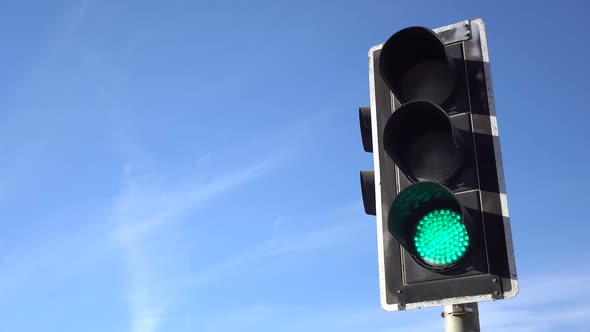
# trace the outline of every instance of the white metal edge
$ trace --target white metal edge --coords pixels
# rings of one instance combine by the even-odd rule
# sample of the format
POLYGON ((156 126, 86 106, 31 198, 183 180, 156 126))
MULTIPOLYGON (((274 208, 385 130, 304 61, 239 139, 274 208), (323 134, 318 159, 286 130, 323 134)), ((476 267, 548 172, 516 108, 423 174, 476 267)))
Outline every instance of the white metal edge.
MULTIPOLYGON (((505 238, 508 251, 509 270, 511 282, 511 291, 504 294, 504 298, 512 298, 516 296, 519 290, 514 251, 507 198, 507 194, 499 139, 494 139, 494 150, 496 157, 496 164, 500 193, 501 205, 503 217, 505 238)), ((499 132, 496 113, 491 71, 485 24, 481 18, 471 20, 471 24, 478 25, 484 65, 484 70, 486 81, 488 101, 490 116, 495 121, 490 121, 492 135, 499 137, 499 132)))
MULTIPOLYGON (((381 221, 382 216, 381 193, 380 171, 378 137, 378 129, 372 120, 372 135, 374 166, 375 198, 376 206, 376 219, 377 233, 378 255, 379 276, 380 300, 382 308, 387 311, 398 311, 400 307, 396 304, 387 304, 386 299, 386 289, 385 266, 383 250, 384 246, 383 239, 383 225, 381 221)), ((369 61, 370 104, 371 112, 371 119, 377 119, 375 83, 374 52, 380 49, 383 44, 372 47, 369 51, 368 57, 369 61)))
POLYGON ((444 306, 449 305, 470 303, 474 302, 489 301, 493 300, 493 296, 489 295, 483 295, 462 297, 450 298, 444 300, 436 301, 428 301, 424 302, 408 303, 405 308, 411 310, 415 309, 419 309, 438 306, 444 306))

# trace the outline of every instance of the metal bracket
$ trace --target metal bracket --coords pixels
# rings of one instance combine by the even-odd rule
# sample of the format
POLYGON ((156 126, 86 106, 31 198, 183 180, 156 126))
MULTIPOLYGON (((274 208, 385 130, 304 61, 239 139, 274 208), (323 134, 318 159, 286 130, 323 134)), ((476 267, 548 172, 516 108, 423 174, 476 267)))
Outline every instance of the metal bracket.
POLYGON ((449 312, 447 306, 445 306, 445 310, 441 313, 441 317, 444 318, 447 316, 465 316, 473 313, 474 309, 470 307, 468 307, 464 305, 452 305, 452 308, 449 312))
POLYGON ((406 307, 405 302, 405 298, 404 289, 402 285, 401 287, 399 287, 395 293, 396 293, 398 304, 399 310, 405 310, 406 307))
POLYGON ((444 308, 444 312, 440 315, 445 321, 445 332, 480 332, 478 302, 472 302, 472 303, 468 303, 453 305, 446 305, 444 308))
POLYGON ((496 290, 492 293, 492 297, 494 301, 495 300, 503 299, 503 289, 501 280, 500 276, 498 276, 494 275, 491 280, 496 286, 496 290))
POLYGON ((439 32, 438 34, 441 39, 445 45, 449 45, 455 43, 465 41, 471 39, 471 27, 469 23, 464 24, 466 25, 459 25, 451 29, 439 32))

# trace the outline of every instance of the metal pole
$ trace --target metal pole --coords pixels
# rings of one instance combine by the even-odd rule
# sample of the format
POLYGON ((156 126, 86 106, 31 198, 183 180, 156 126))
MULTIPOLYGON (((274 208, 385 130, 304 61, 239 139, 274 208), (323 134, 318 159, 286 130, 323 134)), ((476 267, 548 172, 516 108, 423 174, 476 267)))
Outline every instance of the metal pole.
POLYGON ((480 332, 478 304, 475 302, 473 303, 455 305, 448 305, 444 306, 444 311, 441 315, 445 321, 445 332, 480 332))

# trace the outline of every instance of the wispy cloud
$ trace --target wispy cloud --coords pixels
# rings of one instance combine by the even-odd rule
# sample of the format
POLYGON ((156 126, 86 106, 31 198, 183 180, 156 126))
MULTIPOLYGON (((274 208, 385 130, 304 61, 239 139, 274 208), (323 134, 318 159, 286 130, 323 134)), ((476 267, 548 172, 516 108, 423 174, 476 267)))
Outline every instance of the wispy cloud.
MULTIPOLYGON (((349 245, 351 240, 366 226, 358 222, 350 223, 325 226, 324 228, 316 229, 305 232, 282 234, 275 234, 270 237, 259 245, 236 256, 224 262, 209 268, 194 276, 190 276, 177 282, 179 289, 188 289, 202 287, 211 283, 220 281, 246 265, 251 263, 260 263, 263 260, 286 255, 303 255, 345 244, 349 245)), ((262 264, 258 264, 258 268, 262 268, 262 264)))
POLYGON ((226 174, 210 182, 201 184, 185 185, 167 190, 156 190, 151 186, 147 177, 141 174, 135 175, 132 167, 128 165, 125 170, 124 184, 119 195, 115 199, 113 211, 114 227, 113 238, 122 251, 126 267, 128 271, 130 292, 128 297, 132 316, 132 332, 153 332, 157 330, 164 318, 167 310, 173 302, 175 286, 169 285, 158 277, 157 268, 152 263, 148 254, 146 254, 144 241, 146 236, 163 227, 178 220, 188 212, 203 205, 221 195, 258 178, 273 168, 280 161, 273 159, 268 159, 260 162, 226 174))
POLYGON ((12 294, 17 295, 24 289, 29 289, 33 287, 51 287, 56 280, 66 279, 83 272, 98 261, 104 256, 106 247, 101 236, 104 231, 100 223, 101 216, 93 216, 76 210, 72 213, 48 213, 37 220, 32 220, 24 236, 16 232, 12 233, 12 241, 2 241, 0 248, 0 290, 5 300, 10 299, 12 294))
MULTIPOLYGON (((72 40, 75 33, 79 30, 88 14, 90 5, 90 0, 82 0, 77 2, 73 2, 61 10, 54 18, 56 29, 49 34, 44 43, 40 43, 38 52, 24 70, 19 80, 15 81, 14 98, 26 101, 30 99, 31 89, 39 85, 40 81, 49 80, 46 76, 48 70, 53 67, 59 62, 59 58, 68 48, 68 43, 72 40)), ((55 76, 50 79, 55 80, 55 76)), ((0 116, 5 114, 0 113, 0 116)))
MULTIPOLYGON (((401 331, 432 332, 444 330, 444 321, 440 316, 442 308, 431 308, 401 312, 386 312, 378 308, 378 302, 357 306, 352 301, 328 307, 314 305, 304 306, 284 306, 267 303, 258 303, 233 309, 207 321, 203 330, 219 332, 240 330, 246 331, 278 330, 287 332, 292 331, 316 331, 335 330, 343 332, 388 332, 401 331)), ((586 284, 590 277, 590 272, 582 269, 575 272, 571 271, 560 273, 547 272, 521 279, 522 290, 516 298, 510 300, 480 303, 480 321, 482 330, 491 331, 524 332, 541 331, 587 331, 590 324, 590 305, 585 303, 590 291, 586 284)))
POLYGON ((557 330, 582 331, 590 324, 590 306, 586 303, 590 293, 590 288, 586 285, 590 277, 590 271, 581 267, 575 269, 564 269, 558 271, 543 272, 521 278, 519 295, 515 299, 493 303, 481 303, 480 312, 482 329, 491 330, 516 331, 553 331, 557 330))
POLYGON ((157 163, 149 151, 135 136, 136 122, 132 106, 126 104, 124 95, 104 84, 102 100, 111 118, 113 127, 112 150, 126 161, 122 186, 113 203, 113 230, 111 235, 121 252, 129 280, 129 304, 132 315, 132 332, 154 332, 160 329, 171 313, 180 292, 202 286, 216 280, 244 263, 290 253, 321 249, 334 243, 334 239, 345 232, 354 233, 349 229, 335 227, 308 233, 284 235, 275 232, 266 241, 236 256, 199 271, 165 274, 161 265, 154 256, 160 248, 153 242, 161 240, 162 232, 184 221, 189 214, 196 213, 224 195, 260 179, 270 172, 289 162, 300 162, 299 158, 310 143, 311 133, 324 115, 316 115, 299 119, 294 117, 285 127, 270 127, 253 135, 227 135, 222 142, 199 147, 199 156, 195 157, 191 166, 199 172, 189 172, 183 176, 174 175, 179 185, 170 184, 164 172, 151 172, 157 163), (203 182, 202 174, 211 174, 211 170, 217 174, 213 181, 203 182), (219 169, 220 165, 237 165, 235 170, 219 169))
POLYGON ((131 175, 132 167, 128 165, 126 173, 125 187, 115 201, 115 217, 117 225, 114 235, 119 243, 129 243, 151 231, 168 223, 175 221, 181 215, 242 184, 256 179, 273 167, 278 160, 267 159, 255 164, 225 175, 207 183, 177 188, 167 191, 160 191, 150 194, 151 188, 146 188, 146 184, 141 182, 141 177, 135 178, 131 175))
MULTIPOLYGON (((303 232, 280 232, 276 230, 262 243, 226 261, 192 275, 163 277, 149 255, 149 238, 165 228, 183 220, 183 216, 196 210, 226 193, 252 182, 268 173, 281 163, 282 159, 270 158, 226 174, 208 183, 178 186, 170 188, 160 184, 156 185, 150 176, 137 171, 131 164, 125 167, 123 186, 114 201, 113 211, 114 229, 112 235, 115 242, 122 252, 128 276, 129 293, 128 298, 132 320, 132 332, 156 332, 164 322, 179 292, 201 287, 223 279, 245 264, 290 254, 303 254, 345 243, 357 234, 359 229, 368 226, 362 222, 335 223, 303 232)), ((335 219, 343 213, 349 213, 351 208, 332 213, 335 219)))
MULTIPOLYGON (((24 44, 30 45, 34 51, 32 54, 23 54, 19 62, 9 64, 17 69, 19 74, 11 80, 10 89, 3 91, 2 106, 0 113, 0 139, 3 143, 1 147, 6 158, 3 170, 3 175, 0 179, 0 200, 8 199, 16 190, 21 190, 23 182, 30 178, 34 178, 36 167, 45 162, 44 158, 55 158, 55 156, 47 157, 47 151, 53 151, 52 141, 62 133, 51 130, 56 127, 61 114, 57 109, 66 113, 64 105, 55 106, 55 100, 64 86, 64 77, 69 74, 61 66, 66 62, 66 66, 69 70, 73 65, 64 60, 63 54, 71 50, 68 43, 84 21, 89 7, 89 1, 83 0, 66 6, 57 12, 48 11, 43 14, 53 18, 52 30, 35 29, 33 40, 40 38, 40 42, 28 41, 24 44), (13 150, 11 146, 19 146, 13 150)), ((14 37, 17 44, 10 42, 4 46, 12 52, 19 52, 19 38, 14 37)), ((29 20, 34 20, 36 15, 22 19, 23 26, 34 26, 29 20)), ((9 15, 9 8, 5 8, 5 15, 9 15)), ((14 32, 23 28, 14 26, 14 32)))
POLYGON ((391 332, 398 331, 419 332, 442 331, 444 324, 443 320, 432 309, 428 309, 432 319, 418 319, 417 313, 386 313, 376 307, 371 308, 365 307, 355 307, 352 302, 329 306, 309 305, 305 307, 299 306, 285 306, 265 304, 258 304, 234 309, 207 322, 203 331, 210 332, 221 332, 238 330, 243 332, 256 331, 270 331, 279 330, 284 332, 307 331, 375 332, 391 332))

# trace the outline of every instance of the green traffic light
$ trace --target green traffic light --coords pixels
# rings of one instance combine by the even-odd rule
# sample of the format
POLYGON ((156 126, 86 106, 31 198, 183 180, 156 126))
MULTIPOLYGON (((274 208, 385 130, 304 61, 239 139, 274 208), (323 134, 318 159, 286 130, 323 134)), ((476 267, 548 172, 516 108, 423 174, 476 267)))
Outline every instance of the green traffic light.
POLYGON ((461 219, 461 215, 449 209, 437 209, 428 213, 421 218, 417 225, 413 239, 416 251, 422 260, 433 266, 444 266, 453 264, 457 262, 465 255, 470 244, 470 240, 466 228, 461 219))

